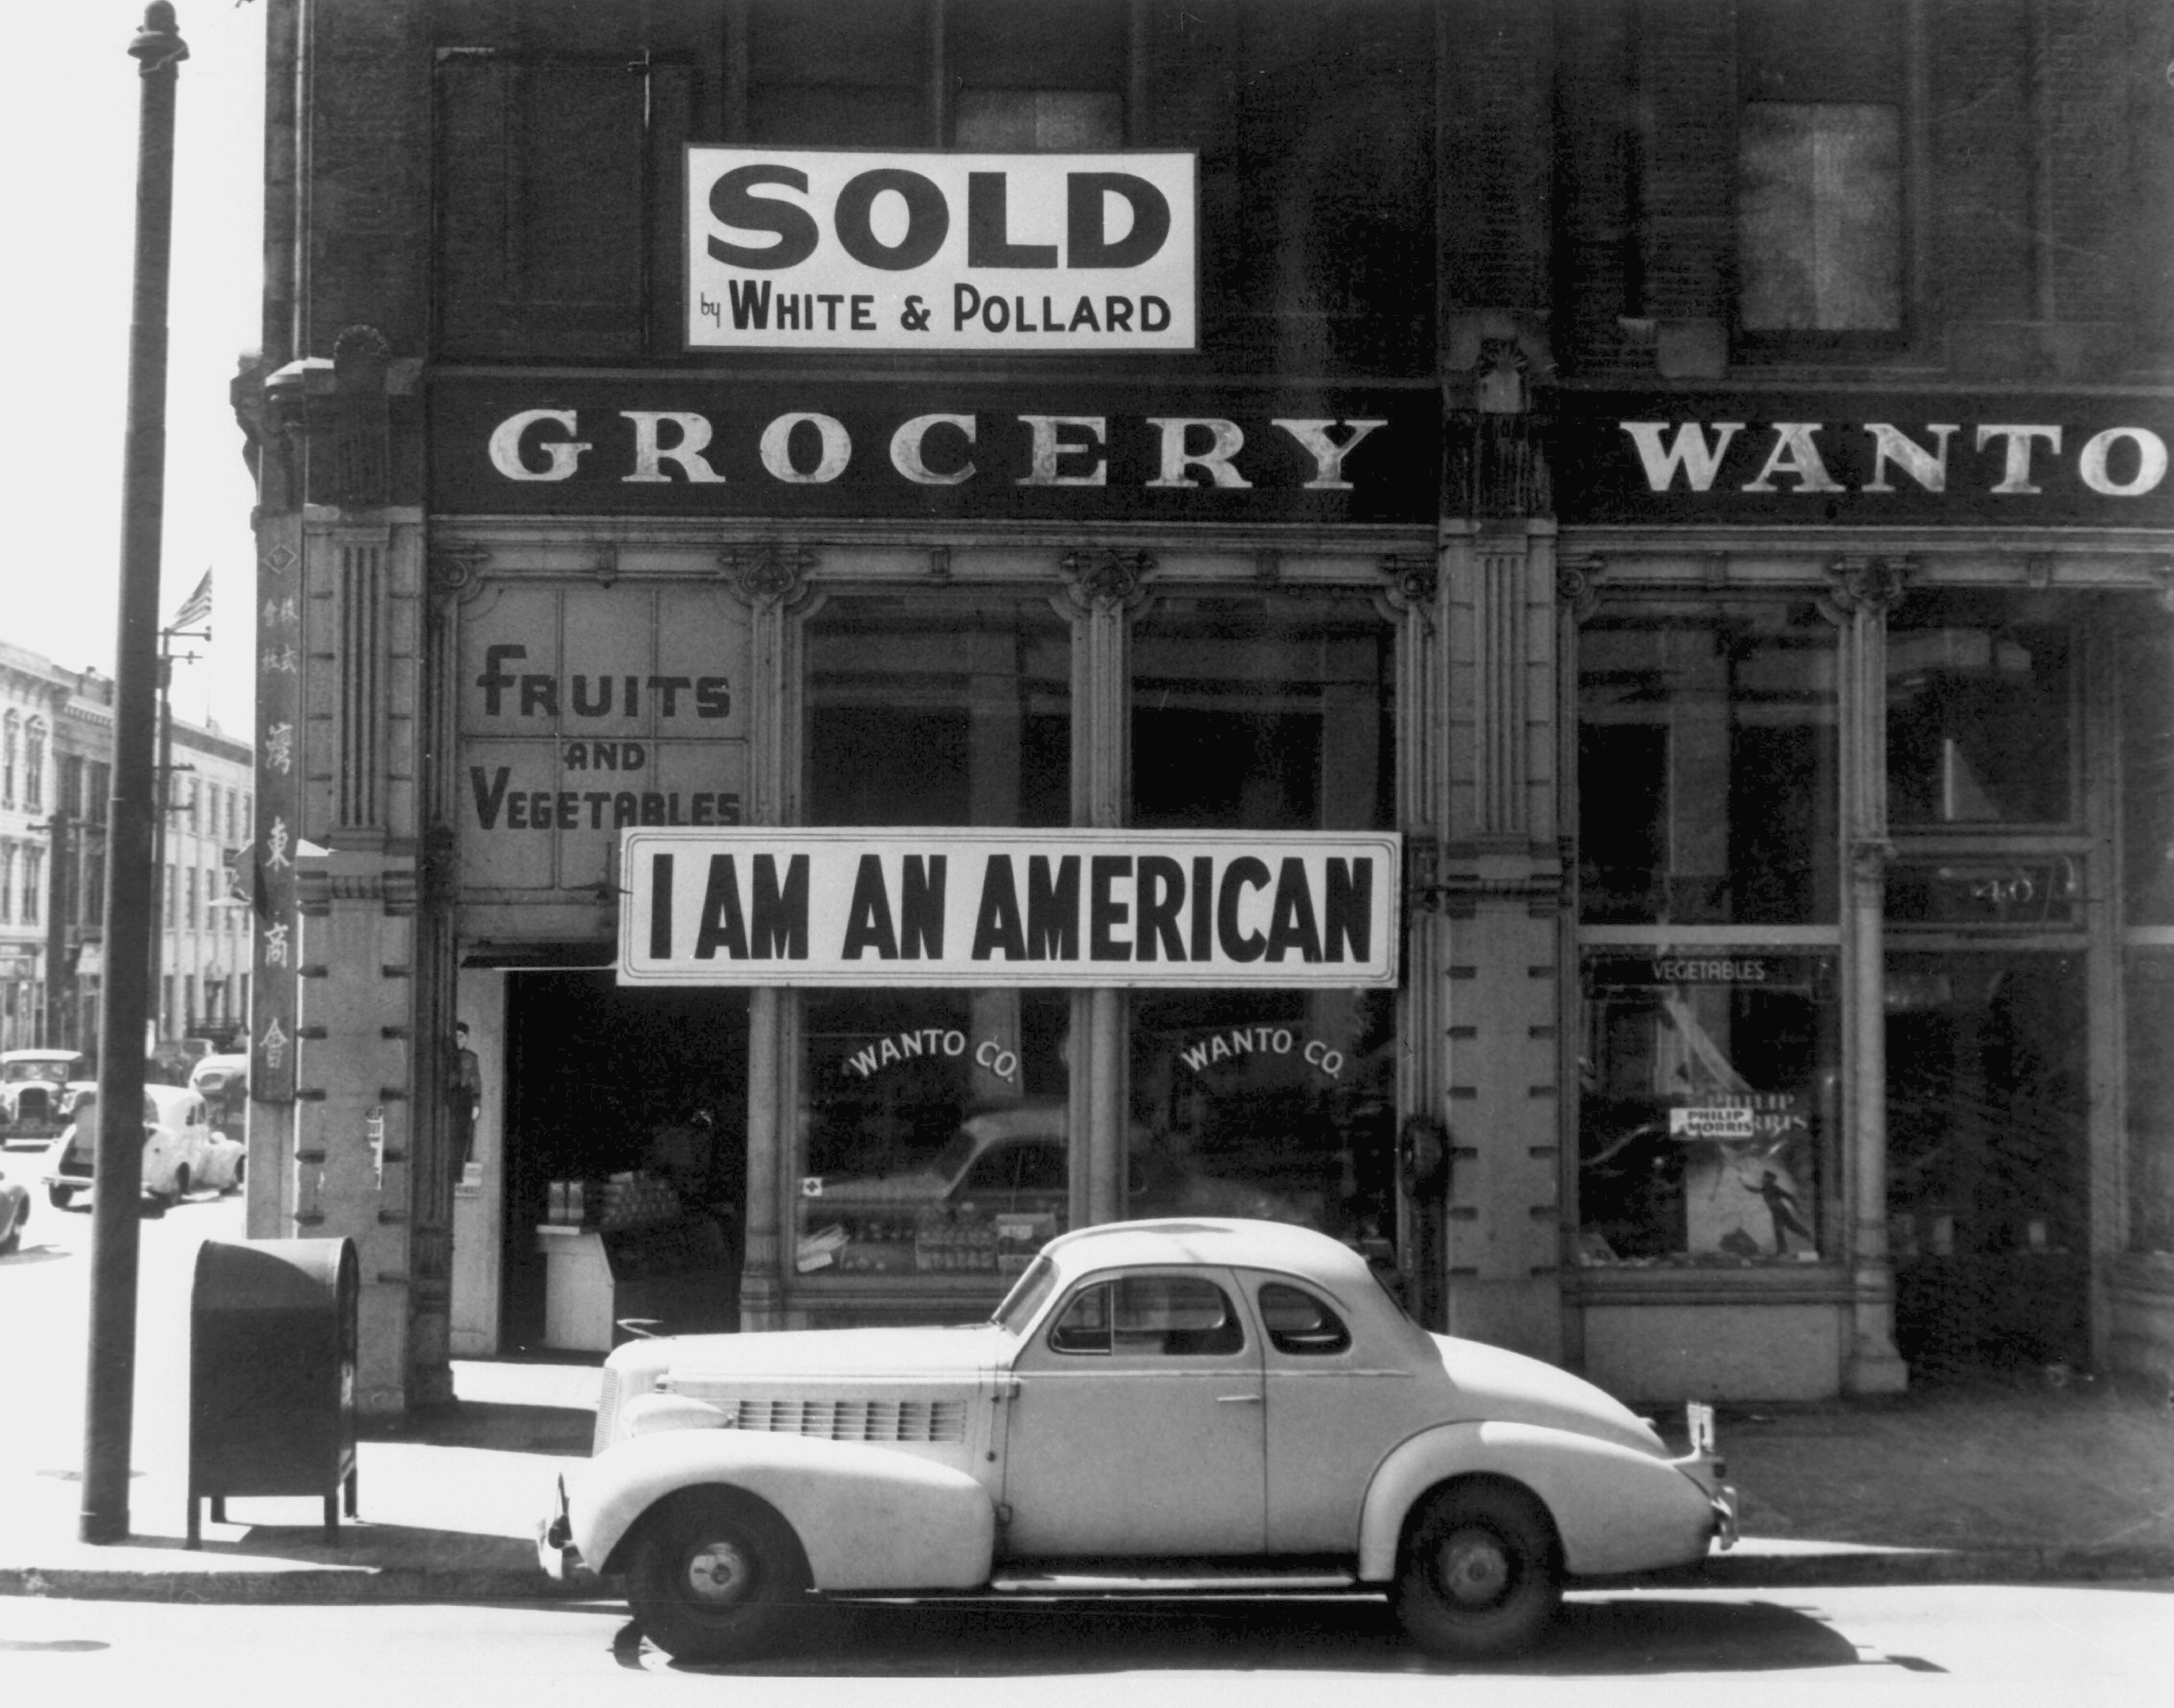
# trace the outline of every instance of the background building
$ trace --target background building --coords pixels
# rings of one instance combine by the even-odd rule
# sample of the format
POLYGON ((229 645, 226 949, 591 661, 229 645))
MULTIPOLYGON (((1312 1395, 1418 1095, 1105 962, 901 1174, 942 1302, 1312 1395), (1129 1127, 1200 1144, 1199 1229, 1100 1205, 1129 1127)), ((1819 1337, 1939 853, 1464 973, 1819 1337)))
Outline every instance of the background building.
MULTIPOLYGON (((1571 1363, 1637 1397, 1812 1397, 2002 1362, 2174 1365, 2174 900, 2170 662, 2174 15, 2129 0, 1683 1, 1333 0, 686 0, 273 1, 264 356, 236 392, 261 489, 251 1231, 350 1235, 364 1251, 366 1408, 444 1398, 448 1353, 603 1344, 619 1315, 746 1328, 978 1312, 1049 1230, 1151 1208, 1293 1215, 1365 1246, 1429 1322, 1571 1363), (917 982, 928 891, 887 985, 626 986, 608 971, 637 874, 615 860, 623 828, 672 823, 837 829, 880 862, 884 835, 937 827, 1009 835, 1128 830, 1194 836, 1206 861, 1288 830, 1401 836, 1395 989, 1171 981, 1217 954, 1141 876, 1095 941, 1166 945, 1068 988, 917 982), (1174 288, 1137 280, 1191 243, 1174 288)), ((706 897, 717 958, 790 956, 786 896, 706 897)), ((1047 929, 1068 905, 1057 855, 1041 874, 1047 929)), ((1296 900, 1263 931, 1306 943, 1296 900)))
MULTIPOLYGON (((98 1048, 108 804, 111 793, 114 682, 95 671, 74 672, 27 650, 0 643, 0 1049, 66 1046, 95 1056, 98 1048), (55 946, 58 946, 58 990, 53 988, 55 946)), ((230 870, 246 871, 253 795, 252 756, 247 742, 177 717, 171 724, 171 776, 154 1014, 160 1040, 175 1040, 207 1028, 246 1026, 251 920, 246 889, 230 882, 230 870)))

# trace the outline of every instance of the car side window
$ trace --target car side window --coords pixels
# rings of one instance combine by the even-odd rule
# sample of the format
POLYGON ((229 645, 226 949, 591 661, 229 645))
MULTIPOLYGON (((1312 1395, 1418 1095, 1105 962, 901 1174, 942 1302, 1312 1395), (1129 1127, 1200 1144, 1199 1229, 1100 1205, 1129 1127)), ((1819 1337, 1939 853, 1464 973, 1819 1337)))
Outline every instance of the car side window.
POLYGON ((1263 1323, 1272 1347, 1279 1353, 1294 1355, 1329 1355, 1348 1350, 1351 1343, 1350 1333, 1341 1318, 1326 1302, 1305 1289, 1287 1284, 1267 1283, 1261 1287, 1257 1297, 1263 1323))
POLYGON ((1200 1276, 1128 1276, 1087 1286, 1067 1305, 1051 1330, 1047 1343, 1054 1352, 1079 1354, 1117 1353, 1171 1356, 1227 1355, 1244 1349, 1244 1331, 1230 1300, 1220 1287, 1200 1276))

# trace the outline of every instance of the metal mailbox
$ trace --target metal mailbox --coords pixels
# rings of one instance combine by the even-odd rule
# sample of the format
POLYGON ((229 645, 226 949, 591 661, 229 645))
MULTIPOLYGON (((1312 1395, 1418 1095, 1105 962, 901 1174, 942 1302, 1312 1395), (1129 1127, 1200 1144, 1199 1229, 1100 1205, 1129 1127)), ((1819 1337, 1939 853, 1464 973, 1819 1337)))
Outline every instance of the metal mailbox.
POLYGON ((214 1522, 225 1522, 224 1500, 228 1495, 322 1495, 327 1542, 338 1540, 340 1493, 349 1517, 356 1516, 355 1399, 358 1337, 359 1266, 352 1241, 343 1239, 207 1241, 197 1253, 192 1292, 187 1546, 199 1546, 201 1502, 210 1499, 214 1522))

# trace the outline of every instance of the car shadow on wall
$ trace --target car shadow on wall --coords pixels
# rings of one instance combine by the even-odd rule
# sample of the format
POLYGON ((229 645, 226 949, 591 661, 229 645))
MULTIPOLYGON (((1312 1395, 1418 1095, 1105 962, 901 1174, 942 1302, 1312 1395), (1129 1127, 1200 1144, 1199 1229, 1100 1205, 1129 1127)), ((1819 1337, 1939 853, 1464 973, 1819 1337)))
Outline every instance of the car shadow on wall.
POLYGON ((976 1603, 833 1605, 810 1612, 802 1629, 763 1660, 727 1667, 679 1667, 646 1645, 632 1624, 619 1630, 614 1649, 622 1666, 745 1676, 864 1677, 1066 1675, 1158 1669, 1335 1672, 1359 1674, 1463 1673, 1573 1677, 1693 1673, 1752 1673, 1858 1665, 1870 1658, 1817 1613, 1770 1601, 1722 1602, 1652 1593, 1573 1596, 1541 1647, 1519 1660, 1479 1665, 1432 1660, 1409 1643, 1382 1600, 1360 1597, 1198 1603, 1113 1601, 1063 1606, 976 1603))

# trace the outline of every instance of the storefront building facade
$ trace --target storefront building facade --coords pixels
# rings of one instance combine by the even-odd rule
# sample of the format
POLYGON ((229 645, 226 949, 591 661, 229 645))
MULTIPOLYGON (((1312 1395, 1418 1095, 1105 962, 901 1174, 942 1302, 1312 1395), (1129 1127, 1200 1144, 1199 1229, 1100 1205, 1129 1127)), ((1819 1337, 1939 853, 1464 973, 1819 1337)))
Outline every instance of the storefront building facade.
POLYGON ((1311 1223, 1360 1246, 1425 1321, 1572 1364, 1637 1398, 1815 1397, 1990 1363, 2174 1365, 2165 993, 2174 966, 2166 317, 2174 111, 2132 68, 2174 58, 2166 22, 2123 5, 2019 6, 1956 43, 1931 6, 1606 8, 1452 4, 493 4, 274 8, 265 359, 236 390, 262 491, 251 1232, 349 1234, 365 1254, 365 1406, 388 1412, 443 1398, 448 1356, 607 1347, 626 1320, 743 1329, 977 1316, 1054 1231, 1130 1214, 1261 1214, 1311 1223))

